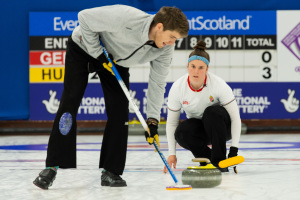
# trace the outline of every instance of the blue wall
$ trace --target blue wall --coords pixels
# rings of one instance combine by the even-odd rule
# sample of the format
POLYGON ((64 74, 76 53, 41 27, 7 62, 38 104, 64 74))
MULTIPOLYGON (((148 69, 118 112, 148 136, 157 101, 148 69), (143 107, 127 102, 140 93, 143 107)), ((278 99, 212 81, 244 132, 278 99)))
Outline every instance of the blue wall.
POLYGON ((0 120, 5 120, 16 119, 25 120, 29 118, 29 38, 28 34, 29 30, 28 13, 31 11, 79 11, 83 9, 88 8, 106 5, 119 4, 131 5, 145 11, 157 11, 162 6, 175 6, 185 11, 218 10, 300 10, 300 0, 268 0, 264 1, 258 0, 247 0, 239 1, 231 0, 227 1, 221 0, 202 1, 192 0, 124 0, 120 1, 114 0, 71 0, 60 1, 56 0, 47 1, 33 0, 28 1, 20 0, 1 1, 0 14, 0 20, 1 24, 0 35, 0 42, 1 46, 0 53, 0 116, 0 120))

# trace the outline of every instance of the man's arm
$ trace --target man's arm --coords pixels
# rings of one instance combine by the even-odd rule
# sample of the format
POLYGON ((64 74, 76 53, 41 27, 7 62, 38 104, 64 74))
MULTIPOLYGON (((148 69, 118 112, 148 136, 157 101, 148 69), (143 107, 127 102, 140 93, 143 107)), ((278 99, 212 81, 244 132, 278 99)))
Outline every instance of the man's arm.
POLYGON ((170 46, 165 52, 164 54, 160 56, 155 60, 151 62, 150 61, 151 66, 149 78, 148 88, 147 95, 147 118, 154 118, 160 121, 160 115, 162 106, 164 99, 165 88, 166 84, 166 80, 169 72, 169 68, 171 63, 174 50, 174 46, 170 46))

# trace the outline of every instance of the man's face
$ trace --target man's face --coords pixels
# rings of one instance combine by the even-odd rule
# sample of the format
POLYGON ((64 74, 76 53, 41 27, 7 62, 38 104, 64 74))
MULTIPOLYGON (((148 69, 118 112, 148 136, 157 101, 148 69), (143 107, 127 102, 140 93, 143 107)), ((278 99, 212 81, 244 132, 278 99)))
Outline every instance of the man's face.
POLYGON ((168 30, 164 31, 163 29, 163 25, 160 23, 156 26, 157 30, 156 33, 154 37, 154 41, 156 45, 158 48, 162 48, 167 45, 174 45, 176 40, 182 37, 177 31, 172 31, 168 30))

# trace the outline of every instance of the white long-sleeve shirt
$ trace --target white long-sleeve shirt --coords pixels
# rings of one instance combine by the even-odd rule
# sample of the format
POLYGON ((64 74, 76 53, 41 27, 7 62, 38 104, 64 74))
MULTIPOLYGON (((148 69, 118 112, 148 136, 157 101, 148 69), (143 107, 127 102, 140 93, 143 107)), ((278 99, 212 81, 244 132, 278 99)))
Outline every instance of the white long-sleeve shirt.
POLYGON ((198 92, 193 90, 189 84, 188 79, 188 74, 183 76, 174 82, 169 92, 168 101, 168 109, 167 124, 166 128, 169 151, 169 155, 176 155, 176 148, 175 131, 179 123, 180 112, 182 108, 185 112, 188 118, 194 118, 201 119, 203 115, 204 110, 208 107, 214 105, 222 105, 226 109, 229 114, 231 120, 231 124, 232 146, 238 147, 240 137, 241 129, 241 122, 238 105, 233 94, 232 90, 225 81, 220 78, 212 73, 208 72, 207 74, 206 85, 202 90, 198 92))

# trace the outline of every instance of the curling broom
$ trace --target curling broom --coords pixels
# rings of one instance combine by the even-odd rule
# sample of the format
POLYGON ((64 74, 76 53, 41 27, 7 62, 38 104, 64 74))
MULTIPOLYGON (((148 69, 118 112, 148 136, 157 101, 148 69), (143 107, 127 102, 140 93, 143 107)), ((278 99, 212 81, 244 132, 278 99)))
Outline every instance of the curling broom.
MULTIPOLYGON (((128 90, 124 82, 118 72, 115 66, 113 61, 110 59, 107 51, 100 39, 100 44, 103 48, 103 52, 108 60, 112 65, 112 70, 120 85, 122 89, 128 100, 135 112, 145 131, 150 135, 150 131, 142 115, 139 110, 139 109, 132 99, 128 90)), ((192 189, 191 185, 180 185, 179 186, 178 181, 161 151, 160 152, 159 146, 158 146, 156 141, 154 140, 153 144, 154 144, 156 150, 159 154, 164 163, 171 175, 176 185, 174 186, 169 186, 165 188, 168 190, 187 190, 192 189)))

